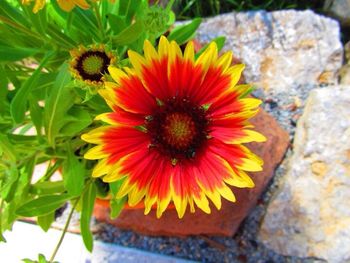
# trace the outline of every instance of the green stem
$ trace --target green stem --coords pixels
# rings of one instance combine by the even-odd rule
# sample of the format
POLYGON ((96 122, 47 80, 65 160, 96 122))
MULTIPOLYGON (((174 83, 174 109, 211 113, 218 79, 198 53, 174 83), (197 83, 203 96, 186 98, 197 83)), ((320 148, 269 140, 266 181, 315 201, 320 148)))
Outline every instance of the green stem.
POLYGON ((66 233, 70 222, 74 211, 80 199, 80 198, 81 197, 77 198, 73 205, 68 217, 62 233, 60 238, 50 258, 49 262, 52 263, 63 241, 64 237, 66 233))
POLYGON ((95 12, 96 17, 99 29, 102 34, 102 38, 105 39, 106 36, 105 33, 102 23, 101 14, 100 16, 99 8, 97 4, 98 3, 92 3, 93 7, 93 8, 95 12))

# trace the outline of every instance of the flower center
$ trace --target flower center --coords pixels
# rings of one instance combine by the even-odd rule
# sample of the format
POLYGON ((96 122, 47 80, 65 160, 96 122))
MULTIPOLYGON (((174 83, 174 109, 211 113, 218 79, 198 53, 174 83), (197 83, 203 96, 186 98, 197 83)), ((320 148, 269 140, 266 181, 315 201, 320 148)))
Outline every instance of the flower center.
POLYGON ((75 68, 79 73, 83 80, 97 81, 101 81, 103 74, 107 72, 108 66, 110 65, 111 59, 105 52, 97 50, 90 50, 85 52, 78 58, 77 63, 75 68))
POLYGON ((101 57, 93 55, 85 58, 82 63, 82 66, 85 72, 91 75, 95 74, 99 74, 103 65, 103 60, 101 57))
POLYGON ((196 151, 198 151, 207 139, 208 131, 208 122, 204 108, 195 105, 187 98, 174 97, 162 103, 152 115, 146 118, 146 125, 147 131, 150 135, 151 142, 150 147, 156 149, 163 155, 167 155, 174 162, 185 159, 191 159, 195 157, 196 151))
POLYGON ((181 113, 175 112, 177 113, 172 113, 166 116, 165 121, 163 125, 163 129, 164 139, 168 144, 176 148, 181 149, 186 148, 192 140, 196 133, 195 124, 191 117, 185 113, 181 113))

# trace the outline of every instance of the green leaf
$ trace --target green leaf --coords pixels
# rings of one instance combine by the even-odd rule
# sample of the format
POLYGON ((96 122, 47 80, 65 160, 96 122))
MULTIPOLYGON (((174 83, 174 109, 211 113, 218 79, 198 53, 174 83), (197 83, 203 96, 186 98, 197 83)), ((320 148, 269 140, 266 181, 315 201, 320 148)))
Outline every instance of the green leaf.
POLYGON ((41 9, 38 13, 34 14, 32 11, 32 7, 26 6, 26 5, 22 7, 24 8, 27 18, 28 16, 32 24, 38 33, 45 36, 46 35, 47 23, 47 15, 46 8, 41 9))
POLYGON ((125 17, 119 16, 112 14, 108 14, 108 21, 111 28, 114 33, 114 34, 118 34, 122 31, 127 27, 127 25, 125 21, 125 17))
POLYGON ((71 88, 67 86, 71 79, 67 64, 64 64, 61 68, 59 73, 51 90, 47 97, 45 106, 44 111, 44 115, 45 131, 50 145, 55 149, 55 139, 58 135, 60 130, 65 123, 63 119, 66 113, 73 104, 74 102, 74 94, 71 88))
POLYGON ((33 168, 35 163, 35 158, 33 158, 23 164, 25 165, 20 170, 20 175, 15 185, 13 193, 14 193, 14 196, 10 203, 6 203, 1 212, 1 227, 2 231, 7 230, 5 229, 10 229, 13 223, 17 218, 16 211, 18 207, 30 198, 28 195, 29 186, 31 181, 33 168))
POLYGON ((39 52, 39 50, 34 48, 17 47, 0 44, 0 62, 12 62, 22 60, 22 59, 33 55, 39 52))
POLYGON ((133 24, 125 29, 116 36, 111 38, 113 39, 112 40, 113 44, 118 45, 127 45, 132 43, 138 39, 143 33, 143 23, 142 23, 138 21, 133 24))
POLYGON ((21 260, 25 263, 57 263, 57 261, 51 262, 47 260, 43 254, 39 254, 38 256, 38 260, 33 260, 26 258, 27 259, 23 259, 21 260))
POLYGON ((31 186, 30 191, 31 193, 39 195, 50 195, 58 193, 62 193, 66 190, 64 186, 64 182, 62 181, 45 181, 43 182, 38 182, 31 186))
POLYGON ((0 148, 2 149, 3 153, 8 160, 13 163, 15 163, 18 157, 17 156, 16 149, 15 151, 14 145, 12 145, 7 136, 3 134, 0 134, 0 148))
POLYGON ((62 194, 60 195, 51 195, 41 196, 24 204, 17 209, 16 212, 17 215, 27 217, 42 216, 54 211, 62 206, 65 202, 69 200, 73 196, 66 194, 62 194))
POLYGON ((39 254, 38 257, 38 263, 49 263, 51 262, 47 260, 43 254, 39 254))
POLYGON ((92 234, 90 230, 90 222, 94 206, 94 204, 96 196, 96 187, 94 183, 91 183, 88 188, 87 191, 84 192, 82 202, 82 207, 80 223, 81 228, 81 232, 84 243, 88 251, 92 252, 93 246, 93 238, 92 234))
POLYGON ((119 15, 125 16, 126 18, 126 20, 129 24, 132 20, 132 19, 136 12, 142 2, 141 0, 119 0, 119 15))
POLYGON ((69 144, 67 144, 67 158, 63 164, 63 177, 65 188, 67 189, 68 193, 74 196, 77 196, 81 194, 83 190, 84 186, 84 182, 86 171, 84 165, 80 162, 79 162, 78 158, 74 155, 73 150, 69 144))
POLYGON ((0 115, 7 111, 8 105, 9 105, 7 100, 8 88, 8 84, 9 82, 5 70, 1 65, 0 67, 0 79, 3 81, 0 81, 0 115))
POLYGON ((38 257, 38 263, 49 263, 51 262, 47 260, 43 254, 39 254, 38 257))
POLYGON ((64 119, 66 123, 62 128, 59 133, 65 136, 74 136, 81 132, 84 129, 90 125, 93 121, 90 115, 87 111, 82 108, 76 107, 72 107, 68 112, 69 115, 64 118, 64 119))
POLYGON ((29 96, 29 106, 31 119, 36 129, 37 134, 40 135, 43 121, 43 111, 41 107, 39 106, 38 102, 33 96, 29 96))
POLYGON ((49 24, 47 30, 46 30, 52 39, 56 41, 56 43, 62 46, 67 49, 77 48, 77 43, 72 39, 68 36, 61 32, 61 28, 60 28, 53 24, 49 24))
POLYGON ((124 180, 123 179, 115 182, 109 183, 110 189, 112 195, 112 199, 110 201, 110 207, 111 209, 110 214, 110 218, 113 219, 119 216, 127 200, 127 197, 124 197, 120 199, 117 199, 116 196, 124 180))
POLYGON ((49 52, 44 58, 39 66, 29 78, 25 81, 21 87, 17 92, 11 103, 11 114, 13 119, 16 123, 20 123, 24 120, 26 109, 27 111, 27 100, 30 93, 33 88, 37 85, 38 81, 40 75, 42 70, 50 58, 52 57, 53 53, 49 52))
POLYGON ((207 48, 211 42, 215 42, 217 46, 219 52, 222 49, 225 43, 226 39, 225 37, 218 37, 214 39, 209 43, 205 45, 195 54, 196 58, 198 58, 207 48))
POLYGON ((192 39, 197 29, 201 23, 201 18, 195 18, 189 23, 188 24, 179 26, 172 30, 168 37, 169 42, 170 41, 173 40, 177 42, 180 45, 185 43, 192 39))
POLYGON ((110 209, 111 207, 110 214, 110 218, 113 219, 117 218, 120 214, 124 207, 127 200, 127 198, 126 196, 120 199, 111 199, 110 202, 110 209))
POLYGON ((17 186, 17 182, 19 177, 19 174, 17 169, 14 165, 10 165, 12 166, 6 170, 5 173, 5 177, 2 184, 0 188, 0 194, 1 198, 8 202, 12 201, 13 197, 14 199, 15 191, 17 186))
POLYGON ((215 42, 216 42, 218 50, 218 51, 222 51, 221 50, 224 46, 226 39, 225 37, 218 37, 212 40, 215 42))
POLYGON ((51 225, 55 219, 55 212, 52 212, 45 215, 39 216, 37 218, 37 222, 39 226, 43 229, 43 231, 47 232, 51 225))
POLYGON ((29 28, 30 26, 30 24, 23 15, 23 13, 19 11, 19 9, 15 7, 8 3, 8 1, 1 1, 0 10, 0 14, 5 16, 5 17, 9 18, 16 23, 29 28))

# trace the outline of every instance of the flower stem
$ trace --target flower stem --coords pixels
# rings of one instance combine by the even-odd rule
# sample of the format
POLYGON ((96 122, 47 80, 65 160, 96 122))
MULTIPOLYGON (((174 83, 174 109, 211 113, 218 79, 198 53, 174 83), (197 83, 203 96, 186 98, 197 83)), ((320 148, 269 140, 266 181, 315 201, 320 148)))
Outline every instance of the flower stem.
POLYGON ((68 217, 62 233, 60 238, 50 258, 49 262, 52 263, 63 241, 64 237, 66 233, 72 217, 74 211, 80 199, 80 198, 81 197, 77 198, 72 207, 68 217))

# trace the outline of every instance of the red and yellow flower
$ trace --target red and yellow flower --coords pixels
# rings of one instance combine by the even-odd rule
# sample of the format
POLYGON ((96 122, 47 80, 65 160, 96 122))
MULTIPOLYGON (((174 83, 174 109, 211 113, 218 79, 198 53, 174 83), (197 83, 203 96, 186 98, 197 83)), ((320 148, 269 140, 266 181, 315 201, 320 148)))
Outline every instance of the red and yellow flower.
POLYGON ((205 212, 210 213, 209 198, 219 210, 222 197, 235 203, 235 197, 229 185, 241 188, 255 186, 246 172, 262 171, 262 160, 241 144, 254 141, 260 142, 265 141, 265 137, 252 129, 254 127, 247 121, 259 111, 260 100, 245 97, 251 85, 236 85, 245 66, 241 64, 231 66, 232 53, 228 52, 219 57, 216 44, 212 43, 196 60, 193 43, 189 41, 183 53, 174 40, 170 42, 162 36, 157 51, 147 39, 144 44, 144 57, 133 51, 128 52, 132 67, 121 69, 109 66, 109 72, 115 82, 105 82, 105 88, 98 91, 113 111, 96 117, 109 125, 97 128, 82 136, 83 140, 97 145, 84 154, 86 159, 99 160, 92 173, 92 177, 102 177, 104 182, 123 181, 116 198, 127 196, 129 205, 134 206, 143 200, 146 215, 154 204, 157 208, 157 217, 161 216, 171 201, 174 203, 179 217, 183 217, 188 204, 191 212, 195 212, 195 205, 205 212))

